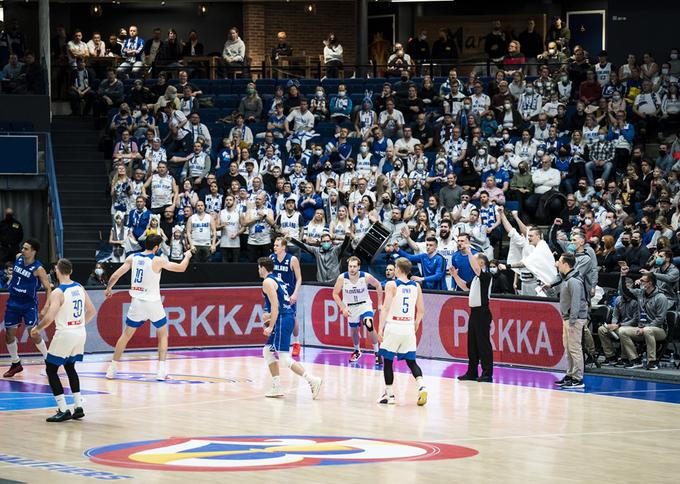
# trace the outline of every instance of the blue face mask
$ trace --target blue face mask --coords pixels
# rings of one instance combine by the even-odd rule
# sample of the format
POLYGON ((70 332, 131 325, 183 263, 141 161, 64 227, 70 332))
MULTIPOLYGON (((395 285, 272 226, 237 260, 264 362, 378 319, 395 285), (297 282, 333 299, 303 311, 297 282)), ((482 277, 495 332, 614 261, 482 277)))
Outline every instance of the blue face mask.
POLYGON ((332 244, 329 242, 324 242, 321 244, 321 248, 326 251, 331 249, 332 244))
POLYGON ((665 263, 665 258, 661 257, 657 257, 655 260, 655 265, 660 267, 661 266, 665 263))
POLYGON ((576 249, 576 245, 573 243, 571 243, 567 245, 567 251, 571 253, 575 253, 576 249))

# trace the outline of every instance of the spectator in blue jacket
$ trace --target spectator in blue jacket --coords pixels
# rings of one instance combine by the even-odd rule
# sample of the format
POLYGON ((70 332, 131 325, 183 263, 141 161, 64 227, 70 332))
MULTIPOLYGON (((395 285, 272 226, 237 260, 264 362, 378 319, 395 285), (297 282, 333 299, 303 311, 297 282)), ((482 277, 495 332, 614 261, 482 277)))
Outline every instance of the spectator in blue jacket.
POLYGON ((617 172, 624 173, 629 160, 633 145, 635 134, 634 126, 626 121, 626 110, 620 110, 616 112, 615 121, 609 125, 608 139, 614 145, 615 151, 614 161, 617 172))
MULTIPOLYGON (((470 247, 470 239, 470 235, 466 233, 460 233, 457 238, 458 251, 455 252, 452 257, 452 266, 457 271, 457 275, 469 286, 476 275, 471 266, 467 255, 460 252, 460 248, 470 247)), ((478 252, 471 247, 470 250, 473 255, 478 252)), ((461 290, 457 287, 454 287, 454 290, 461 290)))
POLYGON ((344 127, 340 129, 337 139, 332 139, 326 146, 326 153, 332 164, 334 172, 344 172, 346 160, 352 156, 352 145, 348 142, 349 130, 344 127))
POLYGON ((133 237, 137 241, 143 235, 149 223, 151 212, 145 207, 145 199, 140 196, 136 198, 136 208, 129 213, 127 226, 131 229, 133 237))
POLYGON ((332 97, 330 103, 330 118, 339 124, 350 120, 353 106, 352 100, 347 95, 347 90, 345 84, 340 84, 338 88, 338 95, 332 97))
POLYGON ((299 197, 298 202, 298 209, 302 215, 304 225, 311 221, 314 216, 315 211, 318 209, 323 209, 323 202, 320 196, 314 192, 314 187, 312 183, 306 183, 305 186, 304 194, 299 197))
POLYGON ((446 286, 445 281, 447 263, 443 256, 437 253, 437 247, 438 243, 436 237, 428 237, 426 240, 426 252, 418 254, 410 254, 400 249, 397 254, 410 260, 411 262, 420 264, 422 276, 413 276, 412 280, 421 283, 424 289, 428 289, 445 290, 446 286))

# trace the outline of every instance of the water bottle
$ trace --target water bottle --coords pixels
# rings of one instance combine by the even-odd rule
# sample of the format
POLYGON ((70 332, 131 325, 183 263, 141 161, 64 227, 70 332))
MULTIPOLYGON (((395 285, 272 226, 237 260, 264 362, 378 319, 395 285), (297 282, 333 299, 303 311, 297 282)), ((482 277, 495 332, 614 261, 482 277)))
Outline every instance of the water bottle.
POLYGON ((647 323, 647 314, 645 310, 644 309, 640 309, 639 320, 638 327, 641 328, 645 327, 647 323))

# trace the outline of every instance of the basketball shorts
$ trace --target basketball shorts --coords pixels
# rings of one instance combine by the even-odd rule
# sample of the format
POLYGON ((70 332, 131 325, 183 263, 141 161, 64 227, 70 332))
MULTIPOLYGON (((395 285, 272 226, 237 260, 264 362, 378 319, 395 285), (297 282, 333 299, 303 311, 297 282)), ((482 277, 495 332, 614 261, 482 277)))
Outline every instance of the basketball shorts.
POLYGON ((26 306, 13 305, 8 301, 3 320, 6 328, 16 327, 20 325, 22 321, 26 327, 31 327, 35 325, 39 322, 38 312, 38 308, 37 304, 25 305, 26 306))
POLYGON ((361 326, 364 318, 369 317, 373 317, 374 315, 373 306, 367 302, 363 304, 351 305, 347 306, 349 313, 348 321, 350 327, 357 327, 361 326))
POLYGON ((403 327, 396 326, 388 322, 385 328, 383 341, 380 346, 379 354, 385 358, 392 359, 396 357, 400 360, 407 359, 414 360, 416 357, 416 351, 417 343, 415 331, 412 325, 403 325, 403 327))
POLYGON ((126 325, 135 328, 141 327, 148 319, 157 328, 163 327, 167 322, 166 314, 164 309, 160 300, 155 301, 143 300, 133 297, 131 303, 128 309, 126 320, 126 325))
POLYGON ((273 331, 269 337, 266 344, 278 352, 288 352, 290 348, 291 337, 295 326, 295 317, 293 313, 280 315, 278 318, 273 331))
POLYGON ((49 346, 48 353, 46 361, 59 366, 68 363, 72 363, 83 360, 84 348, 86 337, 86 329, 84 327, 74 330, 68 330, 64 331, 57 330, 49 346))

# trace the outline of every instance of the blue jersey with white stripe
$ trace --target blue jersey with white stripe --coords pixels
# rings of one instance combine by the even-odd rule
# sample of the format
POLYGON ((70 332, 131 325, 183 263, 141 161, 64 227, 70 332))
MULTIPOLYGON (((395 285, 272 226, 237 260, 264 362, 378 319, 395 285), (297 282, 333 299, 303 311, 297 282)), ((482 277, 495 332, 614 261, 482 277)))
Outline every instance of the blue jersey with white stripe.
POLYGON ((37 259, 30 264, 26 264, 23 256, 19 256, 15 261, 12 276, 8 289, 9 295, 8 306, 12 305, 17 306, 27 306, 38 305, 37 294, 38 290, 41 286, 40 280, 35 275, 35 271, 43 266, 37 259))
POLYGON ((282 261, 279 261, 277 255, 273 253, 271 257, 274 263, 274 268, 273 275, 284 282, 289 295, 292 295, 295 290, 296 282, 297 282, 294 271, 292 267, 292 254, 286 253, 282 261))
MULTIPOLYGON (((272 279, 277 285, 277 298, 279 305, 279 315, 292 314, 293 310, 291 306, 290 300, 286 285, 281 279, 273 274, 269 274, 266 279, 272 279)), ((263 290, 264 306, 265 312, 271 312, 271 303, 267 295, 263 290)))

